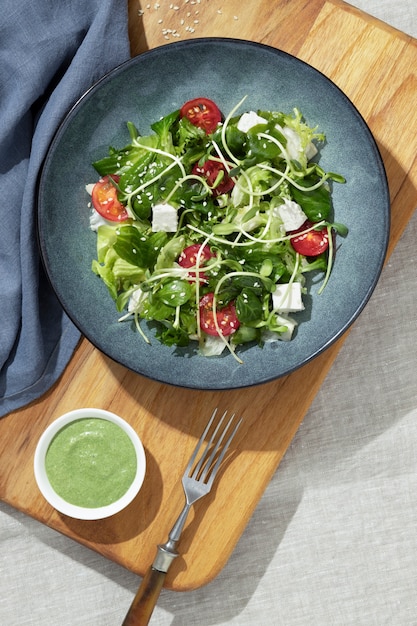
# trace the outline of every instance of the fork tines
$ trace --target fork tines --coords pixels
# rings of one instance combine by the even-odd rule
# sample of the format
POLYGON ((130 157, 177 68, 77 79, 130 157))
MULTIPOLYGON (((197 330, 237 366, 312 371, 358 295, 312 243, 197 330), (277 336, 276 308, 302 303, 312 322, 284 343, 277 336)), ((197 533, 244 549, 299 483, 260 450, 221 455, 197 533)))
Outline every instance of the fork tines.
POLYGON ((195 480, 211 485, 222 462, 226 454, 227 450, 243 419, 238 420, 233 427, 227 439, 225 438, 235 418, 235 414, 232 415, 222 429, 222 426, 226 416, 227 412, 226 410, 215 427, 209 439, 197 464, 194 466, 197 456, 202 449, 207 435, 215 419, 217 412, 217 407, 213 413, 194 451, 186 469, 186 474, 195 480))

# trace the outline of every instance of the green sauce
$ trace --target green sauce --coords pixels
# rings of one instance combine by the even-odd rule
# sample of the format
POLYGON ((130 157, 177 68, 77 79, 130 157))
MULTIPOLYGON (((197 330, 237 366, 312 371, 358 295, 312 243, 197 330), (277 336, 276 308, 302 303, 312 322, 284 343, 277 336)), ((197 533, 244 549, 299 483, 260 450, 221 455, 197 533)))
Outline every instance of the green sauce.
POLYGON ((101 418, 81 418, 63 427, 55 436, 47 450, 45 463, 47 476, 55 492, 69 503, 82 507, 95 508, 108 505, 116 501, 127 491, 134 479, 137 467, 136 452, 130 438, 117 424, 101 418))

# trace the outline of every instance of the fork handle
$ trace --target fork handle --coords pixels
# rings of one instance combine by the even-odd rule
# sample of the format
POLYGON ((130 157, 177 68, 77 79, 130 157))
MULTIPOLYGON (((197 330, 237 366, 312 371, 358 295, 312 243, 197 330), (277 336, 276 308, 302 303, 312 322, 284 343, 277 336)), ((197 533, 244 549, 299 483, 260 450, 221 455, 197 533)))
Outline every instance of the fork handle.
POLYGON ((166 576, 166 572, 160 571, 151 566, 148 570, 133 600, 129 610, 123 622, 122 626, 146 626, 149 622, 163 585, 166 576))
POLYGON ((177 541, 169 539, 167 543, 158 546, 156 556, 153 563, 149 568, 143 579, 141 584, 133 600, 122 626, 146 626, 149 622, 162 588, 168 570, 173 561, 178 555, 175 549, 177 541))

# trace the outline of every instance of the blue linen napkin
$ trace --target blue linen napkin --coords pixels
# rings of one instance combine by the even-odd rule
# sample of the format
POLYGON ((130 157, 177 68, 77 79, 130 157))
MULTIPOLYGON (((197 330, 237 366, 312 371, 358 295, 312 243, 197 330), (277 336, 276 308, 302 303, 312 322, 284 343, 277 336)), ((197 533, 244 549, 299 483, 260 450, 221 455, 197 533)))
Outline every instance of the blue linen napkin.
POLYGON ((58 379, 72 355, 81 335, 64 313, 49 285, 41 265, 36 236, 36 185, 41 166, 51 140, 60 123, 73 104, 96 80, 130 56, 127 22, 126 0, 31 0, 2 0, 0 27, 0 187, 2 195, 0 212, 0 417, 21 407, 44 394, 58 379))

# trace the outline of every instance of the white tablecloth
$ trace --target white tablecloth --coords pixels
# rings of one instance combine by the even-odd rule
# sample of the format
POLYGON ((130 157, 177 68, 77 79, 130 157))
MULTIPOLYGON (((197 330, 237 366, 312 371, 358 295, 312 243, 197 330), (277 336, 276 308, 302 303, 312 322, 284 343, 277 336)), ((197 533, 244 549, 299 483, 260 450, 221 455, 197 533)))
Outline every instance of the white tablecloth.
MULTIPOLYGON (((229 561, 217 578, 204 588, 183 594, 163 590, 151 622, 156 626, 270 626, 417 626, 417 305, 417 212, 384 270, 373 297, 354 326, 335 363, 229 561)), ((0 624, 6 626, 111 626, 120 624, 139 584, 141 578, 2 503, 0 509, 0 624)), ((417 6, 414 0, 356 0, 351 3, 417 38, 417 6)))

